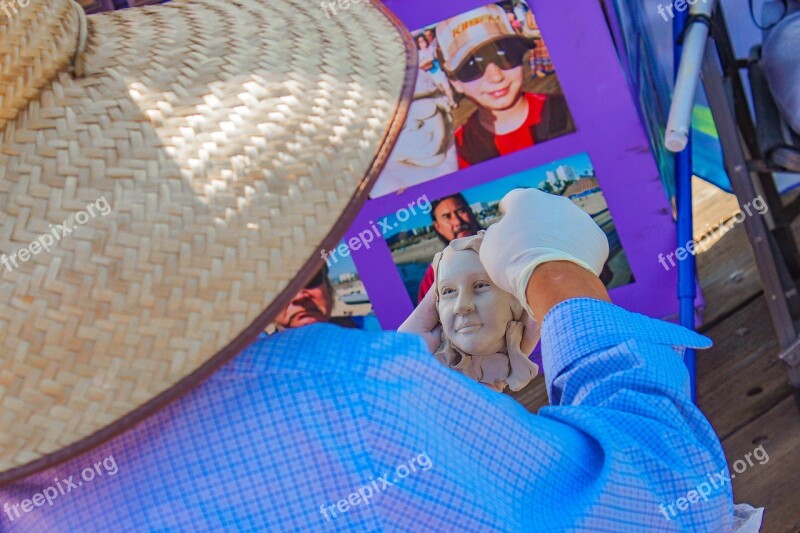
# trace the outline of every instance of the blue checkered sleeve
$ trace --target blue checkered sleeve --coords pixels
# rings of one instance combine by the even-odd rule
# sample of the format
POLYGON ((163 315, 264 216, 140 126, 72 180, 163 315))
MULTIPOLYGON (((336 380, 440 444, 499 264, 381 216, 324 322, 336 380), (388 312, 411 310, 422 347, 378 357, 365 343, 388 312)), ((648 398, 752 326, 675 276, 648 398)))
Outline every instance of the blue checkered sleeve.
POLYGON ((602 405, 616 389, 640 388, 652 394, 656 390, 669 397, 687 398, 690 393, 688 374, 684 366, 676 364, 686 348, 705 349, 711 346, 710 339, 679 326, 630 312, 606 302, 585 298, 565 301, 554 307, 545 318, 542 328, 543 365, 551 405, 602 405), (611 350, 627 343, 633 343, 655 349, 661 354, 646 360, 635 354, 635 350, 611 350))
MULTIPOLYGON (((597 442, 605 455, 603 462, 613 466, 609 470, 635 476, 655 497, 663 521, 675 522, 690 530, 724 530, 729 526, 733 506, 730 485, 714 487, 711 500, 677 508, 674 502, 702 484, 708 485, 716 473, 728 473, 723 450, 711 426, 691 400, 689 376, 682 359, 685 348, 708 348, 712 344, 708 338, 679 326, 630 312, 608 303, 590 299, 574 299, 557 305, 546 315, 542 328, 543 365, 551 406, 541 409, 540 415, 578 429, 597 442)), ((607 501, 618 490, 624 493, 626 484, 623 480, 615 490, 616 483, 608 483, 597 502, 607 501)), ((668 524, 656 521, 652 526, 657 530, 668 524)))
POLYGON ((689 398, 688 379, 680 354, 685 346, 708 347, 708 340, 681 328, 632 313, 600 301, 577 299, 558 304, 543 321, 543 359, 551 405, 534 416, 507 395, 499 394, 438 363, 418 336, 396 333, 370 333, 317 324, 261 338, 205 382, 145 420, 87 453, 0 488, 0 531, 389 531, 725 531, 732 526, 732 500, 725 459, 713 430, 689 398), (42 494, 57 495, 45 503, 42 494))

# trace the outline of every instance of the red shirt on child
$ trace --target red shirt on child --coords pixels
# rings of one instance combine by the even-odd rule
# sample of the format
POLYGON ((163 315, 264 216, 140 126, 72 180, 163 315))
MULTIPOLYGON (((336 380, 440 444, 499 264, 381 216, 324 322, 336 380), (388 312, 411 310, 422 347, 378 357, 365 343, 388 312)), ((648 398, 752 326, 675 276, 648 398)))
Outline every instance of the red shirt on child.
POLYGON ((477 112, 473 113, 462 126, 457 129, 455 134, 459 168, 465 168, 489 159, 508 154, 558 136, 576 131, 563 94, 544 94, 522 93, 529 105, 528 115, 524 123, 514 131, 504 134, 495 134, 485 129, 480 123, 477 112))

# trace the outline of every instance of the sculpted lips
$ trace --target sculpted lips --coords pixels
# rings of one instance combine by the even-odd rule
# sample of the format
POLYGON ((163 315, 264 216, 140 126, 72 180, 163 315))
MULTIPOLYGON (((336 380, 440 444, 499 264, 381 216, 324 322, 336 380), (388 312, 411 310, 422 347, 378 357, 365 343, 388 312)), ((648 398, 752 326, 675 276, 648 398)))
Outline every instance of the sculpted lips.
POLYGON ((481 328, 482 324, 480 323, 466 323, 468 324, 461 325, 456 328, 456 332, 464 334, 468 333, 472 333, 477 331, 481 328))

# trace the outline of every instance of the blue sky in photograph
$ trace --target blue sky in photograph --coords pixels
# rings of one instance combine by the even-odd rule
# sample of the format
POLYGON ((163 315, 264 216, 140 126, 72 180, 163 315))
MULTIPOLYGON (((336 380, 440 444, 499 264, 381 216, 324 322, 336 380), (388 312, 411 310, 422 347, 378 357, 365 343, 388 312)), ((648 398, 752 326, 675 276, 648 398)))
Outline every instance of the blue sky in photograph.
MULTIPOLYGON (((546 178, 546 172, 557 168, 562 165, 573 166, 579 175, 588 174, 593 168, 587 153, 582 153, 577 155, 566 158, 515 174, 462 191, 469 204, 484 202, 498 201, 507 193, 515 188, 524 187, 538 187, 546 178)), ((432 224, 430 214, 417 213, 404 222, 398 221, 394 213, 385 218, 388 224, 394 228, 383 237, 389 238, 402 231, 407 231, 432 224)))
MULTIPOLYGON (((331 279, 335 279, 346 273, 356 273, 357 271, 356 267, 352 259, 349 255, 346 257, 341 256, 338 252, 329 251, 330 255, 329 260, 330 264, 329 269, 329 276, 331 279)), ((343 239, 337 246, 337 250, 340 245, 345 244, 343 239)))

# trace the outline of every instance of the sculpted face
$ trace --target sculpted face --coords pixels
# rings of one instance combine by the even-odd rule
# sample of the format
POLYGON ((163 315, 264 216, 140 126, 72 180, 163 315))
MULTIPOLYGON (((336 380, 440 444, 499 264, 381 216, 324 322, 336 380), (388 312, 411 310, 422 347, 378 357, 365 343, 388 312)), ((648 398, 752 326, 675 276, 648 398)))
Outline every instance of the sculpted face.
POLYGON ((513 295, 498 288, 494 285, 480 262, 478 253, 471 249, 456 251, 449 246, 443 253, 438 269, 438 310, 444 334, 459 350, 471 355, 491 355, 505 350, 505 335, 508 323, 514 319, 514 308, 519 305, 513 295))
POLYGON ((537 374, 538 366, 529 360, 529 356, 539 338, 537 325, 528 320, 522 306, 514 296, 496 287, 480 262, 479 254, 484 235, 482 230, 476 235, 452 240, 445 249, 434 257, 436 307, 442 328, 441 342, 434 355, 442 364, 499 392, 507 386, 516 391, 526 386, 537 374))

